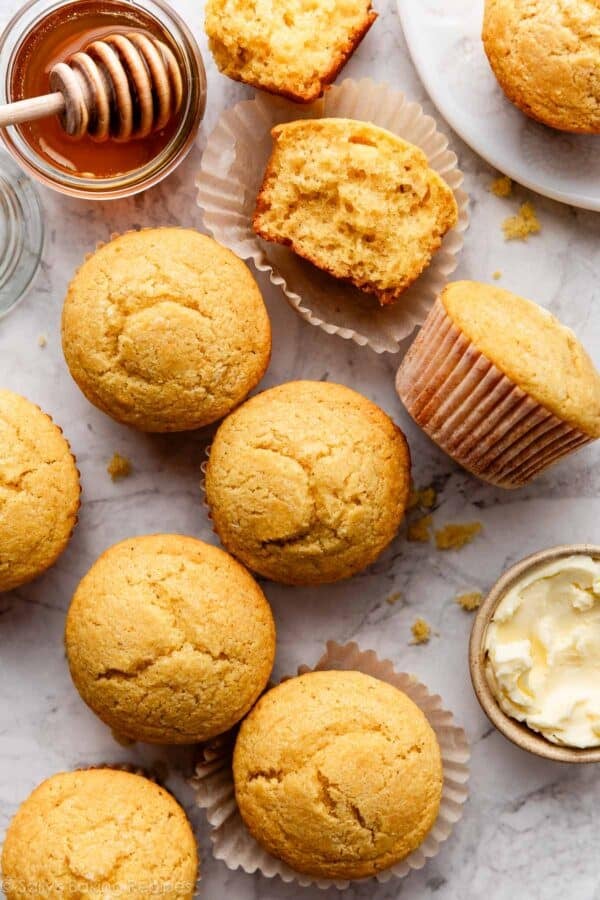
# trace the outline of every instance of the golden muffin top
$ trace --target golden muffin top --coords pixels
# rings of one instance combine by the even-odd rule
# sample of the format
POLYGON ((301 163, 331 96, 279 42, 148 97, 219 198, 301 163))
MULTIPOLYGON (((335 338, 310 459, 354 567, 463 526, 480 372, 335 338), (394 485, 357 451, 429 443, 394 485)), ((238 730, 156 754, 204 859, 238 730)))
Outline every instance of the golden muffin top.
POLYGON ((267 850, 300 872, 326 878, 360 878, 375 874, 405 857, 423 841, 438 815, 443 779, 440 751, 436 736, 423 713, 405 694, 390 685, 356 671, 319 671, 289 679, 264 695, 243 723, 235 747, 233 769, 237 801, 243 818, 251 833, 267 850))
POLYGON ((486 0, 483 31, 484 46, 493 70, 507 96, 527 114, 555 128, 575 132, 600 133, 600 5, 594 0, 486 0))
POLYGON ((284 583, 315 584, 348 578, 374 561, 395 535, 402 519, 409 489, 410 459, 405 438, 387 415, 371 401, 345 386, 324 382, 300 381, 279 385, 247 401, 220 425, 212 445, 206 478, 206 494, 216 532, 227 549, 258 573, 284 583))
POLYGON ((448 284, 441 296, 444 307, 456 325, 491 362, 535 400, 559 418, 593 437, 600 437, 600 375, 583 347, 571 330, 563 325, 545 309, 530 301, 497 287, 476 282, 462 281, 448 284))
POLYGON ((284 244, 328 273, 376 296, 382 305, 395 302, 428 265, 447 231, 458 222, 457 202, 450 187, 430 165, 424 152, 391 132, 367 122, 341 118, 303 119, 281 124, 272 129, 273 149, 258 198, 253 223, 255 231, 264 239, 284 244))
POLYGON ((132 739, 158 743, 189 743, 206 740, 227 730, 242 718, 265 687, 273 665, 275 649, 275 628, 270 608, 258 584, 242 566, 218 548, 182 535, 153 535, 128 539, 107 550, 84 576, 73 597, 66 621, 66 650, 73 681, 85 702, 117 733, 132 739))
POLYGON ((371 0, 289 0, 209 0, 206 4, 205 25, 211 51, 220 70, 229 77, 300 102, 309 102, 321 96, 326 85, 333 81, 377 16, 371 7, 371 0))
POLYGON ((269 319, 257 284, 243 261, 210 238, 192 229, 156 228, 120 235, 89 256, 70 283, 64 306, 62 322, 63 351, 71 373, 88 400, 115 419, 144 431, 166 432, 193 429, 214 422, 240 403, 260 380, 269 363, 271 340, 269 319))
POLYGON ((59 900, 76 897, 80 900, 96 900, 100 896, 126 896, 132 900, 148 900, 160 887, 160 896, 172 900, 190 900, 194 895, 198 869, 198 857, 195 839, 184 811, 169 793, 144 777, 110 769, 92 769, 54 775, 39 786, 19 808, 8 829, 2 853, 3 886, 8 900, 59 900))
POLYGON ((29 581, 50 567, 65 548, 76 524, 80 494, 79 474, 68 444, 59 427, 37 406, 19 395, 7 390, 0 390, 0 591, 9 590, 29 581))

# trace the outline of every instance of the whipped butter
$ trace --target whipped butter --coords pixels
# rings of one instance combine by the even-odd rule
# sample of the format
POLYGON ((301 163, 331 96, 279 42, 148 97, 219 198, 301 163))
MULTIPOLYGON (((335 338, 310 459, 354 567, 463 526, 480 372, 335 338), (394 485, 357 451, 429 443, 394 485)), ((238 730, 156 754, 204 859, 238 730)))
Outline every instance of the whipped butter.
POLYGON ((498 604, 488 627, 485 640, 487 678, 493 693, 504 712, 542 734, 552 742, 579 748, 600 747, 600 562, 585 555, 573 555, 535 568, 515 583, 498 604))

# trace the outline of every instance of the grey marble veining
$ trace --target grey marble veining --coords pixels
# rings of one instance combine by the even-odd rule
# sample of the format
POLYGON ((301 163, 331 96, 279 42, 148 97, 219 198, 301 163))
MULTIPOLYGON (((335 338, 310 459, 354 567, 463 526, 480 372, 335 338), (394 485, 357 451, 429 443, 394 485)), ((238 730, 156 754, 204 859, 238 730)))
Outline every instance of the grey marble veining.
MULTIPOLYGON (((593 445, 519 492, 504 492, 479 483, 448 460, 408 419, 394 393, 393 380, 399 357, 379 355, 323 333, 300 320, 277 291, 259 276, 274 324, 274 353, 264 387, 297 377, 333 379, 357 388, 385 407, 409 437, 417 485, 435 483, 439 491, 435 522, 481 520, 483 535, 461 552, 442 554, 429 545, 408 544, 400 537, 373 568, 348 583, 308 590, 264 584, 279 624, 276 677, 318 659, 326 639, 355 640, 418 676, 441 696, 468 732, 473 745, 471 796, 464 818, 437 858, 403 881, 354 886, 343 894, 351 900, 410 898, 514 900, 600 899, 597 858, 600 775, 595 767, 567 767, 539 761, 514 748, 489 726, 473 695, 468 677, 467 644, 471 618, 452 601, 458 591, 488 588, 506 566, 527 553, 562 541, 599 541, 600 448, 593 445), (418 614, 428 619, 436 632, 428 646, 410 646, 410 626, 418 614), (400 590, 404 600, 391 606, 385 598, 400 590)), ((118 230, 160 224, 202 225, 193 184, 201 153, 198 147, 171 178, 145 195, 118 203, 85 203, 42 191, 47 230, 43 266, 26 300, 0 324, 0 384, 23 393, 52 413, 67 435, 79 460, 84 490, 80 523, 69 549, 49 574, 28 587, 0 596, 0 832, 4 830, 15 809, 37 783, 54 772, 89 763, 123 760, 152 765, 166 753, 150 747, 120 747, 80 700, 70 682, 62 645, 63 618, 76 583, 101 551, 118 540, 134 534, 172 530, 214 541, 200 498, 199 468, 211 431, 172 437, 141 435, 116 424, 89 405, 69 378, 59 346, 60 308, 68 280, 89 250, 118 230), (115 450, 133 459, 133 476, 113 485, 105 466, 115 450), (47 347, 38 347, 38 335, 47 335, 47 347)), ((487 191, 493 172, 451 134, 472 200, 472 221, 457 276, 487 280, 500 269, 501 284, 540 301, 579 333, 600 365, 599 266, 600 216, 533 198, 544 229, 527 243, 505 243, 499 225, 529 195, 518 187, 512 200, 500 200, 487 191)), ((377 0, 381 16, 346 69, 348 75, 389 81, 435 114, 409 60, 393 0, 377 0)), ((203 813, 191 810, 203 853, 202 895, 210 900, 304 900, 324 893, 232 872, 211 858, 203 813)), ((208 70, 209 102, 199 146, 223 110, 251 92, 217 74, 202 35, 202 3, 175 0, 201 42, 208 70)), ((188 751, 167 752, 170 768, 190 766, 188 751)), ((179 798, 191 809, 191 797, 180 776, 171 781, 179 798)), ((10 0, 0 0, 0 20, 10 15, 10 0)))

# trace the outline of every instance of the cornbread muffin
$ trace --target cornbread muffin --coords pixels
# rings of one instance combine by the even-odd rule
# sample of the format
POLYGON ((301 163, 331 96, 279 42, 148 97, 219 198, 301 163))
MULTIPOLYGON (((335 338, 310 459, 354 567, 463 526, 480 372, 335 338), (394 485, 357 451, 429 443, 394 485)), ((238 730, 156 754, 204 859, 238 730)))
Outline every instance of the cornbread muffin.
POLYGON ((270 322, 259 290, 245 263, 214 240, 191 229, 159 228, 123 234, 101 247, 86 260, 70 284, 63 311, 62 330, 63 349, 71 374, 90 402, 118 421, 149 432, 173 432, 198 428, 219 419, 239 404, 259 382, 268 366, 271 344, 270 322))
POLYGON ((258 197, 253 223, 255 232, 264 239, 289 246, 294 252, 330 274, 377 296, 382 306, 395 302, 429 264, 444 236, 458 221, 458 209, 452 190, 430 166, 423 152, 390 132, 369 123, 345 119, 319 119, 298 121, 276 126, 272 131, 274 146, 258 197))
POLYGON ((483 41, 490 64, 507 98, 529 116, 557 129, 571 132, 600 133, 600 4, 595 0, 486 0, 483 29, 483 41))
POLYGON ((559 459, 600 435, 600 375, 575 335, 546 310, 499 287, 466 281, 447 284, 401 366, 397 378, 398 391, 410 414, 441 447, 466 468, 483 479, 505 487, 519 487, 559 459))
POLYGON ((463 281, 449 284, 441 295, 444 307, 460 331, 468 337, 481 352, 527 393, 557 416, 597 439, 600 435, 600 376, 587 353, 572 331, 563 325, 549 312, 531 301, 495 286, 463 281))
POLYGON ((394 687, 358 671, 316 671, 285 681, 263 696, 241 726, 234 751, 233 770, 237 803, 246 826, 264 848, 299 872, 316 877, 351 879, 371 876, 401 860, 421 844, 437 818, 441 799, 443 776, 440 750, 435 734, 423 713, 406 695, 394 687))
POLYGON ((79 584, 67 615, 65 640, 68 661, 75 687, 92 710, 120 736, 161 744, 202 742, 229 729, 247 713, 267 683, 274 662, 275 632, 272 614, 262 591, 246 570, 221 550, 193 538, 176 535, 155 535, 128 539, 110 548, 101 556, 79 584))
POLYGON ((206 475, 206 494, 215 530, 225 547, 250 568, 271 579, 290 584, 314 584, 332 582, 350 577, 372 563, 396 535, 407 502, 410 482, 410 458, 405 438, 389 417, 370 400, 344 386, 323 382, 301 381, 280 385, 251 399, 223 422, 214 438, 206 475))
POLYGON ((80 498, 80 481, 74 458, 60 428, 39 407, 11 391, 0 389, 0 592, 10 590, 32 580, 53 565, 66 547, 77 521, 80 498))
POLYGON ((19 808, 8 829, 2 852, 3 886, 7 900, 95 900, 99 897, 126 896, 132 900, 146 900, 155 895, 173 900, 190 900, 194 895, 198 869, 198 857, 195 839, 184 811, 169 793, 144 777, 110 769, 92 769, 54 775, 39 786, 19 808))
POLYGON ((207 0, 205 22, 210 48, 221 72, 234 79, 305 104, 323 95, 325 87, 334 80, 377 17, 369 0, 287 0, 207 0))

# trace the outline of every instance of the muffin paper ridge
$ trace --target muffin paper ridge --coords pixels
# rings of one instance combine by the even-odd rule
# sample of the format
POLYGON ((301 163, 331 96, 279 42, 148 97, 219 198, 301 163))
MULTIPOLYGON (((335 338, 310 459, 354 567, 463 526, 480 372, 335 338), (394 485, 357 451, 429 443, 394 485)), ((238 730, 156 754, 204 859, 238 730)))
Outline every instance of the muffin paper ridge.
POLYGON ((521 487, 563 457, 592 441, 592 437, 560 419, 526 393, 480 352, 453 322, 439 297, 400 367, 396 379, 396 389, 409 414, 431 439, 453 459, 473 474, 485 481, 509 489, 521 487))
MULTIPOLYGON (((374 876, 378 882, 385 883, 394 877, 401 878, 425 865, 426 861, 436 855, 461 817, 468 794, 470 747, 464 730, 455 724, 452 713, 443 708, 441 697, 432 694, 415 676, 396 671, 391 660, 379 658, 373 650, 362 651, 354 641, 344 645, 328 640, 325 651, 314 667, 300 665, 297 674, 328 669, 358 670, 393 685, 406 693, 425 714, 436 734, 441 749, 444 778, 439 814, 431 830, 421 845, 404 859, 374 876)), ((249 874, 259 871, 267 878, 278 876, 285 882, 295 882, 303 886, 311 885, 324 889, 334 886, 341 890, 346 889, 350 883, 362 883, 372 879, 355 881, 320 879, 298 873, 263 849, 245 828, 236 803, 231 768, 231 756, 235 739, 235 730, 202 746, 194 776, 189 781, 195 792, 197 805, 205 810, 211 829, 211 840, 215 858, 222 860, 230 870, 242 869, 249 874)))
POLYGON ((380 353, 399 351, 401 342, 423 323, 438 294, 456 267, 469 217, 467 195, 461 188, 463 176, 457 165, 457 157, 448 147, 448 139, 438 131, 435 119, 424 114, 422 107, 388 85, 365 78, 358 81, 348 78, 327 90, 324 98, 301 108, 288 101, 260 94, 229 109, 221 117, 208 140, 197 176, 198 204, 202 207, 204 223, 209 233, 244 259, 252 260, 257 270, 268 273, 272 283, 281 288, 288 301, 306 321, 330 334, 335 334, 380 353), (444 178, 454 193, 459 209, 459 223, 447 234, 428 267, 395 305, 379 309, 376 302, 355 288, 330 277, 301 259, 288 248, 260 240, 251 227, 254 204, 271 150, 270 128, 281 122, 326 116, 352 118, 374 123, 421 147, 433 168, 444 178))

